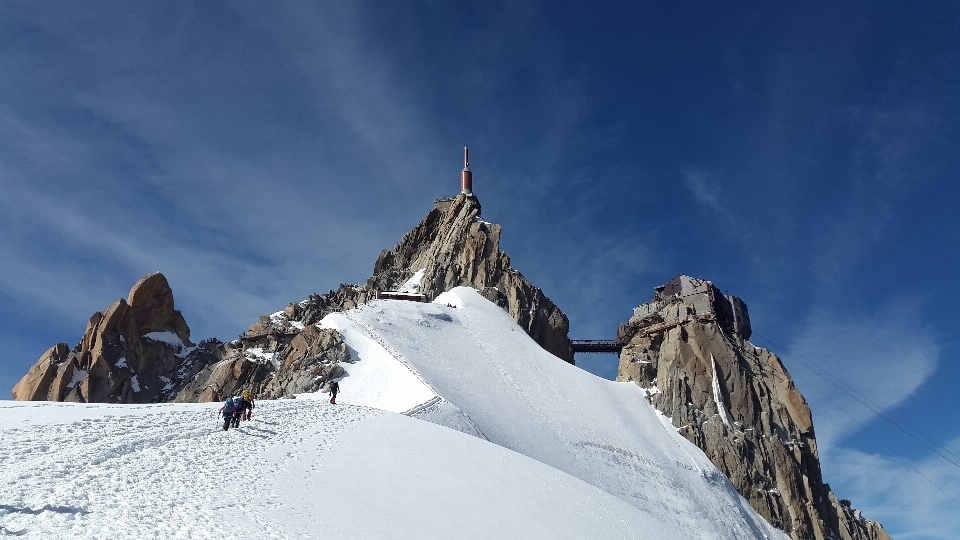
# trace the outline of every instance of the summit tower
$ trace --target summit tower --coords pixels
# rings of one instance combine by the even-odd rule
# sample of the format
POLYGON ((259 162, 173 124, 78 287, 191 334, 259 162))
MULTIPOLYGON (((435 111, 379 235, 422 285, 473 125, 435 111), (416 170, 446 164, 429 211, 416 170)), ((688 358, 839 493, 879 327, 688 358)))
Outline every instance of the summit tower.
POLYGON ((469 195, 473 195, 472 188, 472 172, 469 168, 468 148, 465 145, 464 150, 464 167, 461 173, 461 194, 469 195))

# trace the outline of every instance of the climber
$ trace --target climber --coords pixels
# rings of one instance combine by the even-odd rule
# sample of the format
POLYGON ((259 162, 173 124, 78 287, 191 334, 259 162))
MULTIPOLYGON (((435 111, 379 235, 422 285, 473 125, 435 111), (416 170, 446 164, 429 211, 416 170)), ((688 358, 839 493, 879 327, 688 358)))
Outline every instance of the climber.
POLYGON ((339 383, 335 380, 330 383, 329 391, 331 395, 330 404, 336 404, 336 397, 339 390, 339 383))
POLYGON ((253 398, 250 396, 249 391, 245 390, 242 393, 242 403, 241 420, 250 420, 252 416, 252 410, 254 409, 255 405, 253 398))
POLYGON ((228 397, 225 401, 223 406, 220 408, 219 413, 224 417, 223 431, 227 431, 229 428, 233 420, 236 411, 233 398, 228 397))
POLYGON ((232 398, 234 411, 232 419, 232 424, 234 428, 238 428, 240 423, 241 416, 243 412, 244 407, 243 402, 244 402, 243 397, 237 396, 232 398))

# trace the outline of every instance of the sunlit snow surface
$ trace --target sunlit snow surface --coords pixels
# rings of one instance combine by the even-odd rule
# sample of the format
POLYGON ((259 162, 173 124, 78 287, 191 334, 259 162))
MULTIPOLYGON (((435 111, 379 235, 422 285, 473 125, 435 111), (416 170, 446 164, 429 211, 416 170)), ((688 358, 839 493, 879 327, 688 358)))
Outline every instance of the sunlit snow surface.
POLYGON ((469 289, 456 289, 433 304, 381 300, 347 313, 329 315, 322 324, 341 330, 356 361, 346 365, 337 406, 304 394, 298 400, 260 401, 252 420, 235 430, 220 432, 216 404, 172 404, 133 406, 0 402, 0 534, 34 538, 378 538, 388 539, 495 538, 787 538, 760 519, 698 449, 683 439, 647 405, 638 386, 602 380, 544 353, 504 312, 469 289))

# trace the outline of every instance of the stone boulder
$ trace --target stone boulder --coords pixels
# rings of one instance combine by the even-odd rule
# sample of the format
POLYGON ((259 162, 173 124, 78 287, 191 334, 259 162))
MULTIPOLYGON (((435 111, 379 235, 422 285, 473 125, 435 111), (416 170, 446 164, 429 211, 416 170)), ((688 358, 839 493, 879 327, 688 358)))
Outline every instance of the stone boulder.
POLYGON ((796 540, 886 540, 890 538, 880 524, 863 518, 860 513, 840 504, 827 483, 823 483, 811 411, 778 356, 734 334, 725 334, 710 313, 697 313, 695 306, 677 297, 665 300, 658 311, 629 319, 618 331, 618 339, 625 345, 620 355, 618 381, 632 381, 646 389, 649 402, 670 419, 682 435, 701 448, 759 514, 796 540))
POLYGON ((119 299, 103 312, 96 312, 90 319, 80 343, 70 350, 64 342, 46 352, 13 389, 13 399, 113 403, 146 403, 167 400, 201 369, 217 357, 217 346, 208 341, 200 348, 190 342, 190 331, 180 312, 175 309, 173 294, 163 274, 155 273, 142 278, 132 287, 126 300, 119 299))

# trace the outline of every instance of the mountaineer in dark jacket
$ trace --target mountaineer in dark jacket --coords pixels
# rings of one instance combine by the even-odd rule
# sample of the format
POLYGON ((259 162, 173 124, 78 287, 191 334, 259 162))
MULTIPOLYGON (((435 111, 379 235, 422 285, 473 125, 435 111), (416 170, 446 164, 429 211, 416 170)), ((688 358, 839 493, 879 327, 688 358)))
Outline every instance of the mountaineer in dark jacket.
POLYGON ((339 383, 335 380, 331 382, 329 389, 331 395, 330 404, 336 404, 336 397, 339 390, 339 383))

